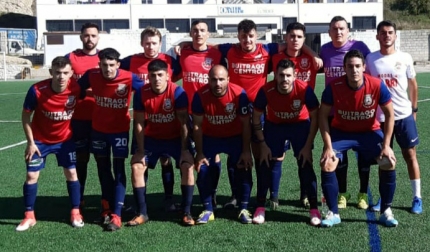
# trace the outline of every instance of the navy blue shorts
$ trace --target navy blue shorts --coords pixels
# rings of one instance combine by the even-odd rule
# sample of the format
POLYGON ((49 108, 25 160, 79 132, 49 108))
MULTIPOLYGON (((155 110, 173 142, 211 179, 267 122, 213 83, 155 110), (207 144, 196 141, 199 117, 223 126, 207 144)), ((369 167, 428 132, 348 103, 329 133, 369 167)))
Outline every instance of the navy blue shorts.
POLYGON ((215 161, 215 157, 217 154, 224 153, 228 155, 232 164, 236 164, 239 160, 240 156, 242 152, 242 136, 240 135, 229 137, 222 138, 214 137, 207 136, 203 135, 203 153, 207 159, 210 163, 210 165, 214 165, 215 161))
POLYGON ((106 157, 110 156, 111 149, 114 158, 127 158, 129 150, 128 144, 129 136, 129 132, 115 133, 104 133, 94 130, 92 130, 91 140, 92 138, 91 150, 94 154, 106 157))
MULTIPOLYGON (((400 147, 400 148, 405 149, 413 148, 419 144, 419 140, 418 133, 415 120, 414 121, 413 115, 412 115, 400 120, 396 120, 394 125, 393 134, 391 141, 391 147, 393 147, 393 139, 395 136, 396 141, 400 147)), ((381 128, 383 131, 384 124, 385 123, 381 123, 381 128)))
POLYGON ((77 152, 88 152, 90 151, 91 143, 92 121, 88 120, 76 120, 72 119, 71 122, 71 126, 73 134, 73 140, 75 143, 77 152))
POLYGON ((42 143, 38 141, 34 141, 39 150, 41 154, 41 156, 35 153, 32 157, 31 161, 27 165, 27 172, 33 172, 42 170, 45 166, 46 161, 46 157, 50 154, 55 154, 56 156, 58 166, 63 167, 67 169, 71 169, 75 168, 76 160, 76 154, 75 145, 74 141, 71 139, 62 143, 52 144, 48 144, 42 143))

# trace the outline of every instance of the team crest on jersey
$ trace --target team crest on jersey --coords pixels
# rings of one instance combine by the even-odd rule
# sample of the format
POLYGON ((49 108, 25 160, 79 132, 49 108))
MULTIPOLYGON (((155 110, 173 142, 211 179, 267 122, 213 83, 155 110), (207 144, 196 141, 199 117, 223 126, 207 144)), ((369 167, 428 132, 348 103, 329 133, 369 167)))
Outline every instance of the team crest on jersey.
POLYGON ((202 67, 206 70, 210 70, 211 66, 212 68, 213 63, 213 59, 211 58, 205 58, 203 62, 202 63, 202 67))
POLYGON ((309 60, 306 58, 302 58, 300 62, 300 67, 305 70, 309 68, 310 66, 309 60))
POLYGON ((234 103, 227 103, 225 109, 226 112, 230 114, 234 112, 234 103))
POLYGON ((375 102, 372 98, 372 95, 371 94, 367 94, 364 96, 363 105, 365 108, 369 108, 373 106, 375 102))
POLYGON ((66 108, 73 108, 76 104, 76 97, 74 96, 69 96, 65 104, 66 108))
POLYGON ((396 62, 395 65, 395 69, 398 71, 400 71, 402 66, 402 63, 400 62, 396 62))
POLYGON ((299 110, 301 107, 301 100, 293 100, 293 104, 291 106, 292 109, 295 110, 299 110))
POLYGON ((168 99, 165 99, 163 104, 163 108, 166 112, 170 112, 173 108, 172 104, 171 99, 167 98, 168 99))
POLYGON ((116 90, 115 91, 118 96, 122 97, 127 95, 128 93, 127 85, 125 84, 118 84, 118 86, 116 90))
POLYGON ((261 54, 259 54, 255 56, 254 59, 256 61, 262 60, 263 59, 263 55, 261 54))

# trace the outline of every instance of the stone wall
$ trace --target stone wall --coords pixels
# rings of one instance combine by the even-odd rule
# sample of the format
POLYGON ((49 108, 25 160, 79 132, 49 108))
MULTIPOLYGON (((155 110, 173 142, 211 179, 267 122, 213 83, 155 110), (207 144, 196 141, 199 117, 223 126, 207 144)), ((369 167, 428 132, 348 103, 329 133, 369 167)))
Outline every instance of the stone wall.
POLYGON ((400 50, 409 53, 412 57, 415 62, 421 62, 430 60, 430 29, 423 29, 421 30, 404 30, 400 31, 402 36, 402 41, 400 45, 400 50))
POLYGON ((24 14, 32 16, 36 16, 36 0, 1 0, 0 9, 0 13, 15 13, 24 14))
MULTIPOLYGON (((32 65, 30 61, 28 60, 15 57, 6 56, 6 79, 20 79, 27 78, 27 79, 31 77, 31 71, 32 65), (28 68, 29 72, 24 77, 22 74, 24 68, 28 68)), ((4 80, 5 72, 5 68, 4 64, 3 57, 4 56, 0 55, 0 80, 4 80)))

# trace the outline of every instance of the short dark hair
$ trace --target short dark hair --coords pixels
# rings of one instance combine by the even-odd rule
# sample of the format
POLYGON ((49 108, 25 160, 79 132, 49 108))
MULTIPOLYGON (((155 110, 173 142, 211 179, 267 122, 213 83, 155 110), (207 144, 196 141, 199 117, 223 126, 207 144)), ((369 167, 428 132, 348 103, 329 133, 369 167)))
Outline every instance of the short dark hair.
POLYGON ((252 30, 255 29, 253 30, 257 31, 257 27, 254 21, 247 19, 243 19, 238 25, 238 32, 243 31, 243 32, 248 33, 252 30))
POLYGON ((58 56, 53 59, 51 64, 51 68, 62 68, 66 66, 67 65, 71 65, 71 62, 69 58, 62 56, 58 56))
POLYGON ((306 28, 302 23, 296 22, 295 22, 288 24, 288 25, 286 29, 287 34, 288 33, 292 30, 302 30, 304 34, 306 32, 306 28))
POLYGON ((363 64, 365 63, 365 58, 361 52, 362 51, 357 50, 353 49, 355 50, 350 50, 344 57, 343 63, 344 67, 346 65, 346 61, 350 59, 351 58, 359 58, 361 59, 363 64))
POLYGON ((153 59, 148 65, 148 72, 156 72, 162 70, 167 72, 168 68, 168 64, 164 61, 160 59, 153 59))
POLYGON ((280 60, 277 64, 276 67, 276 71, 277 73, 279 69, 295 68, 295 64, 289 59, 283 58, 285 59, 280 60))
POLYGON ((198 20, 194 20, 191 24, 191 27, 196 26, 198 24, 203 23, 207 25, 205 26, 208 26, 207 22, 203 20, 199 19, 196 19, 198 20))
POLYGON ((82 25, 81 30, 81 34, 83 34, 86 29, 91 28, 96 28, 98 32, 100 30, 98 25, 94 23, 86 23, 82 25))
POLYGON ((340 16, 334 16, 331 20, 329 26, 330 28, 332 24, 340 21, 345 21, 345 22, 347 25, 348 27, 348 23, 347 21, 344 17, 340 16))
POLYGON ((112 48, 106 48, 102 50, 98 53, 98 56, 100 61, 106 59, 110 60, 114 60, 118 62, 119 62, 120 54, 118 51, 112 48))
POLYGON ((397 31, 396 24, 390 20, 384 20, 380 22, 377 26, 377 30, 378 34, 380 30, 382 27, 393 27, 395 32, 397 31))

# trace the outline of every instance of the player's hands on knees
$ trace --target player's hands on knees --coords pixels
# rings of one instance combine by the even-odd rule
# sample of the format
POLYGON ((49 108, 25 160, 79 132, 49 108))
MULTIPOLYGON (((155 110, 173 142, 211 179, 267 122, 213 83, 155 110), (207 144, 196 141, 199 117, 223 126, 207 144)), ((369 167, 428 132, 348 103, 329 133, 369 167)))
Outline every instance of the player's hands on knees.
POLYGON ((144 151, 138 151, 134 154, 133 155, 130 161, 131 166, 132 165, 136 163, 140 163, 145 166, 146 166, 145 154, 144 151))
POLYGON ((261 142, 263 143, 260 143, 260 163, 261 165, 264 161, 266 163, 267 167, 270 167, 270 162, 272 159, 272 154, 270 149, 265 142, 261 142))
POLYGON ((194 166, 197 172, 201 171, 200 170, 200 167, 204 164, 208 166, 209 166, 209 162, 208 161, 204 155, 203 153, 197 153, 194 161, 194 166))
POLYGON ((389 146, 383 146, 383 147, 380 154, 379 159, 380 160, 381 160, 385 157, 388 158, 393 165, 393 167, 396 163, 396 159, 393 151, 391 147, 389 146))
POLYGON ((38 148, 35 143, 30 143, 32 144, 27 144, 25 151, 25 160, 28 164, 32 159, 32 158, 35 153, 36 153, 40 158, 41 154, 38 148))
POLYGON ((250 151, 244 151, 246 152, 242 152, 240 156, 238 161, 237 166, 240 169, 246 169, 244 170, 252 169, 253 163, 252 156, 250 151))
POLYGON ((189 150, 182 150, 181 153, 180 161, 181 167, 183 163, 188 163, 191 167, 194 163, 194 159, 189 150))
POLYGON ((336 156, 336 153, 332 150, 334 149, 325 148, 321 156, 320 163, 321 168, 322 170, 327 172, 331 172, 335 170, 339 160, 336 156))
POLYGON ((303 161, 302 162, 301 167, 304 167, 306 163, 307 162, 311 164, 313 163, 312 150, 312 146, 309 146, 305 145, 301 150, 298 156, 298 159, 303 161))

